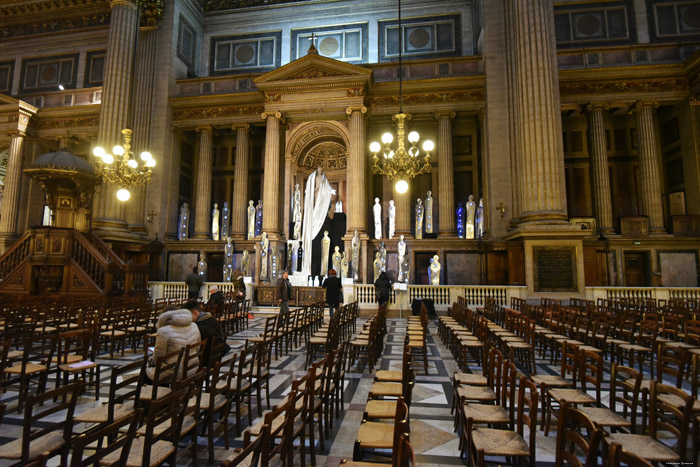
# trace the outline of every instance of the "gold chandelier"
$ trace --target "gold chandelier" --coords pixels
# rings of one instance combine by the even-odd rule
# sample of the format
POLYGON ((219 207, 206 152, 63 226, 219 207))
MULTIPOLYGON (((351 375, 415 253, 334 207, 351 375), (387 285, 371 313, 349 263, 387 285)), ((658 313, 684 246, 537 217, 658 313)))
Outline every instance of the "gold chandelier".
POLYGON ((372 142, 369 149, 373 154, 373 173, 385 175, 390 180, 397 179, 395 186, 397 193, 404 194, 408 189, 408 180, 418 175, 431 172, 430 153, 434 148, 434 143, 430 140, 425 140, 422 146, 425 156, 421 154, 418 144, 420 137, 419 132, 413 131, 408 134, 408 141, 411 147, 407 150, 405 141, 406 120, 410 120, 411 116, 403 112, 402 75, 402 65, 403 35, 401 21, 401 0, 398 0, 399 64, 399 102, 400 106, 399 113, 392 116, 397 125, 396 138, 396 150, 392 146, 394 135, 389 132, 383 134, 381 140, 384 145, 383 151, 380 142, 372 142))
POLYGON ((96 174, 101 182, 109 183, 120 187, 116 194, 117 198, 124 202, 129 200, 131 194, 128 188, 145 185, 151 182, 152 168, 157 164, 150 152, 144 151, 139 155, 142 162, 140 166, 133 151, 131 150, 132 130, 123 128, 122 132, 124 143, 113 147, 112 154, 106 152, 104 148, 98 146, 92 150, 96 158, 96 174))

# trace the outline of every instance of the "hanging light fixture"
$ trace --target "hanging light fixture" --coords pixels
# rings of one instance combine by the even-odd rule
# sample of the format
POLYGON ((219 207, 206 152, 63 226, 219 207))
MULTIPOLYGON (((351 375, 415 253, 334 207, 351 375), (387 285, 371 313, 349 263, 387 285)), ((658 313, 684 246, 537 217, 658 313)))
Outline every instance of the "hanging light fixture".
POLYGON ((104 148, 98 146, 93 149, 93 153, 96 158, 96 173, 100 181, 119 186, 116 196, 120 201, 125 202, 129 200, 131 195, 129 188, 140 186, 150 183, 152 174, 152 169, 157 163, 150 153, 145 151, 140 154, 141 164, 137 161, 135 153, 131 150, 132 130, 124 128, 121 132, 123 136, 123 145, 117 145, 113 147, 112 154, 106 152, 104 148))
POLYGON ((411 115, 403 112, 402 73, 403 33, 401 19, 401 0, 398 0, 399 63, 399 102, 400 106, 399 113, 393 116, 392 120, 396 122, 396 146, 394 146, 394 135, 390 132, 384 133, 381 138, 382 144, 376 141, 371 143, 370 150, 373 155, 373 173, 385 175, 390 180, 396 179, 395 188, 398 193, 402 194, 408 191, 408 180, 420 174, 431 172, 430 155, 434 148, 434 143, 430 140, 424 140, 422 147, 425 154, 423 155, 418 146, 420 136, 418 132, 412 130, 407 137, 410 147, 406 150, 406 121, 411 119, 411 115))

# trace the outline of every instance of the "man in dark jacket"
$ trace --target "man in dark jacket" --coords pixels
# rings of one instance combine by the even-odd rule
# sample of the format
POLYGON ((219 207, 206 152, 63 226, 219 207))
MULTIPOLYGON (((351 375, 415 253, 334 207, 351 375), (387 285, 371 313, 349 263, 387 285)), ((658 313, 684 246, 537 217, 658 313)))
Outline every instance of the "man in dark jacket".
POLYGON ((198 273, 197 267, 194 267, 192 273, 187 276, 185 282, 188 287, 188 299, 197 299, 199 296, 199 292, 203 284, 202 278, 198 273))
POLYGON ((328 304, 330 317, 332 318, 335 310, 343 300, 342 299, 342 294, 341 290, 342 284, 340 278, 338 278, 335 269, 329 269, 329 277, 324 280, 322 287, 326 289, 326 303, 328 304))
POLYGON ((208 310, 216 314, 220 311, 225 299, 223 294, 216 285, 210 285, 209 290, 210 296, 207 302, 208 310))
POLYGON ((204 365, 208 366, 211 364, 221 360, 224 355, 230 350, 230 346, 226 342, 224 338, 222 329, 219 323, 210 313, 202 311, 198 302, 192 299, 182 307, 191 311, 194 322, 198 327, 202 340, 206 339, 207 341, 204 352, 204 365))
POLYGON ((285 270, 282 274, 282 277, 279 278, 277 284, 277 295, 281 313, 289 313, 289 301, 291 297, 292 293, 292 287, 288 277, 289 276, 288 271, 285 270))
POLYGON ((391 291, 391 283, 386 273, 387 272, 382 272, 374 284, 376 289, 377 299, 380 306, 384 305, 389 302, 391 291))

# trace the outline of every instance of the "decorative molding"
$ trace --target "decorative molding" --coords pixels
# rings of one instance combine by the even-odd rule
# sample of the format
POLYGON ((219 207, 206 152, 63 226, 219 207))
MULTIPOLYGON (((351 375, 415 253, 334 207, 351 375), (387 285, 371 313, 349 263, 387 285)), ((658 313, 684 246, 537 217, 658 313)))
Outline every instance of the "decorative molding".
POLYGON ((284 123, 285 120, 283 114, 279 111, 266 111, 262 113, 261 114, 261 119, 266 120, 270 117, 272 117, 278 120, 283 123, 284 123))
POLYGON ((668 79, 625 81, 589 82, 581 83, 560 83, 560 92, 562 96, 593 95, 605 94, 655 92, 655 93, 669 91, 683 91, 687 90, 689 84, 687 78, 666 78, 668 79))
POLYGON ((60 119, 42 120, 43 119, 36 120, 33 126, 38 130, 45 130, 69 128, 90 127, 97 127, 99 124, 99 119, 98 115, 93 117, 81 117, 60 119))
POLYGON ((347 160, 348 152, 343 144, 333 141, 324 141, 314 146, 307 152, 303 155, 303 159, 298 161, 299 165, 305 168, 312 170, 321 166, 324 170, 329 171, 344 169, 347 167, 347 160))
POLYGON ((217 118, 224 118, 244 116, 251 116, 254 118, 264 112, 264 106, 250 106, 248 107, 216 107, 200 109, 185 109, 174 111, 173 114, 174 120, 191 120, 217 118))
MULTIPOLYGON (((485 98, 485 89, 477 89, 470 91, 438 93, 429 93, 409 95, 404 96, 404 104, 414 105, 427 104, 453 103, 462 102, 482 102, 485 98)), ((370 103, 374 106, 380 106, 399 105, 399 96, 382 96, 372 98, 370 103)))
POLYGON ((239 130, 237 129, 242 129, 249 130, 250 128, 250 124, 246 123, 236 123, 232 125, 231 129, 235 131, 239 130))
POLYGON ((590 112, 595 111, 605 111, 609 109, 610 107, 608 103, 588 103, 590 104, 586 105, 586 110, 590 112))
POLYGON ((438 121, 442 118, 454 119, 456 117, 456 113, 453 111, 446 111, 444 112, 437 112, 435 113, 435 117, 438 121))
POLYGON ((96 0, 52 0, 37 3, 12 6, 0 7, 0 38, 10 39, 24 36, 106 26, 109 24, 110 13, 109 4, 96 0))
POLYGON ((140 23, 141 27, 152 27, 157 26, 163 15, 165 4, 164 0, 140 0, 141 14, 140 23))
POLYGON ((306 0, 199 0, 199 1, 204 12, 212 12, 236 9, 258 7, 262 7, 279 4, 300 2, 306 0))
POLYGON ((206 124, 202 125, 198 125, 195 129, 196 132, 207 131, 211 133, 213 130, 213 129, 212 125, 206 124))
POLYGON ((649 109, 653 110, 659 107, 659 103, 657 101, 649 100, 639 100, 634 104, 634 108, 633 110, 639 111, 645 109, 649 109))
POLYGON ((367 113, 368 108, 362 105, 360 106, 351 106, 347 107, 345 111, 349 118, 351 117, 354 112, 360 112, 363 114, 367 113))

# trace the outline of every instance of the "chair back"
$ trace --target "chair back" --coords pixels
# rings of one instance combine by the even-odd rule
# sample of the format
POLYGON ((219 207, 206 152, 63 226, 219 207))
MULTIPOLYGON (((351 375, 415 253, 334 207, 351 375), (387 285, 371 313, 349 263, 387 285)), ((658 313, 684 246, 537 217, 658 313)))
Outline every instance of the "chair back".
MULTIPOLYGON (((194 374, 205 365, 205 351, 209 345, 208 339, 205 339, 193 344, 188 344, 185 349, 182 358, 182 378, 184 379, 194 374)), ((211 347, 209 351, 211 355, 211 347)))
POLYGON ((144 379, 147 360, 144 357, 134 362, 117 367, 113 367, 110 378, 108 409, 107 423, 114 421, 114 406, 117 404, 125 404, 137 400, 140 394, 144 379))
POLYGON ((603 375, 603 359, 600 353, 589 350, 580 351, 579 376, 582 391, 586 391, 589 389, 589 385, 595 389, 597 403, 600 407, 601 401, 601 390, 603 375))
POLYGON ((487 385, 495 390, 497 394, 500 394, 500 381, 502 377, 503 365, 503 355, 501 351, 495 348, 491 348, 489 352, 487 372, 487 385))
POLYGON ((173 444, 172 449, 174 454, 180 435, 180 431, 185 411, 187 407, 191 387, 181 387, 179 390, 173 391, 169 394, 161 398, 150 401, 147 412, 143 445, 142 462, 143 465, 151 465, 151 450, 157 441, 165 441, 173 444))
POLYGON ((579 353, 578 346, 571 344, 566 341, 562 341, 561 364, 561 376, 566 379, 567 376, 571 377, 574 387, 576 387, 577 379, 579 375, 579 359, 578 355, 579 353))
POLYGON ((153 379, 153 399, 156 399, 157 387, 163 385, 170 385, 176 377, 177 372, 181 365, 185 349, 180 349, 158 357, 155 363, 155 369, 153 379))
POLYGON ((623 464, 628 467, 654 467, 651 463, 632 452, 623 450, 621 444, 613 442, 608 447, 609 451, 607 461, 607 467, 621 467, 623 464))
POLYGON ((285 399, 264 416, 264 424, 271 427, 268 446, 264 448, 263 453, 262 465, 268 465, 271 459, 278 455, 282 463, 285 464, 286 460, 285 456, 292 450, 294 421, 294 403, 296 395, 294 391, 290 391, 285 399), (279 445, 275 442, 279 439, 279 445))
POLYGON ((610 397, 609 402, 611 410, 616 411, 617 404, 622 404, 623 408, 622 415, 626 418, 629 414, 632 427, 632 432, 635 432, 637 410, 642 379, 642 374, 638 371, 632 368, 619 365, 613 361, 611 368, 610 397))
POLYGON ((673 385, 679 388, 681 387, 686 366, 686 350, 680 347, 659 343, 657 349, 657 373, 656 377, 659 381, 663 381, 663 375, 669 375, 673 385))
POLYGON ((393 445, 393 452, 397 452, 400 443, 400 439, 403 434, 409 432, 408 407, 403 397, 399 397, 397 403, 394 424, 393 445))
POLYGON ((521 377, 518 397, 517 420, 517 431, 520 436, 524 437, 524 427, 527 426, 529 431, 528 445, 530 449, 530 464, 534 465, 536 449, 537 416, 539 400, 539 395, 536 384, 524 377, 521 377))
POLYGON ((508 410, 511 423, 511 430, 515 419, 514 415, 515 407, 515 398, 517 383, 517 367, 512 361, 507 361, 504 366, 502 383, 500 403, 502 407, 508 410))
MULTIPOLYGON (((695 399, 683 390, 670 385, 663 384, 657 380, 652 382, 650 398, 651 402, 649 434, 653 439, 660 439, 659 432, 663 431, 669 433, 676 438, 675 449, 682 461, 688 460, 687 456, 689 424, 692 417, 695 399)), ((667 435, 660 437, 667 442, 667 435)))
POLYGON ((265 448, 269 446, 270 442, 270 426, 265 424, 261 427, 259 435, 254 440, 241 450, 237 450, 236 455, 233 459, 222 462, 221 467, 234 467, 242 464, 248 467, 257 467, 267 465, 260 462, 265 457, 264 452, 265 448))
POLYGON ((394 464, 399 467, 412 467, 416 465, 415 459, 414 450, 412 446, 409 441, 409 433, 405 433, 401 435, 398 448, 393 451, 399 454, 392 457, 395 457, 394 464))
POLYGON ((603 431, 595 426, 592 420, 584 413, 565 402, 560 413, 557 432, 556 449, 556 467, 562 467, 566 463, 575 467, 595 467, 599 465, 598 460, 599 445, 603 435, 603 431), (575 452, 577 448, 582 452, 585 459, 582 463, 575 452), (584 428, 587 434, 582 433, 584 428))
POLYGON ((83 433, 73 440, 72 445, 72 454, 70 467, 87 467, 98 464, 99 460, 108 457, 112 452, 120 451, 118 466, 126 465, 133 439, 135 438, 137 428, 143 416, 143 412, 141 408, 133 413, 116 421, 107 424, 90 433, 83 433), (92 455, 84 457, 86 447, 98 442, 100 443, 92 455), (103 447, 101 443, 105 439, 107 439, 107 445, 103 447))

